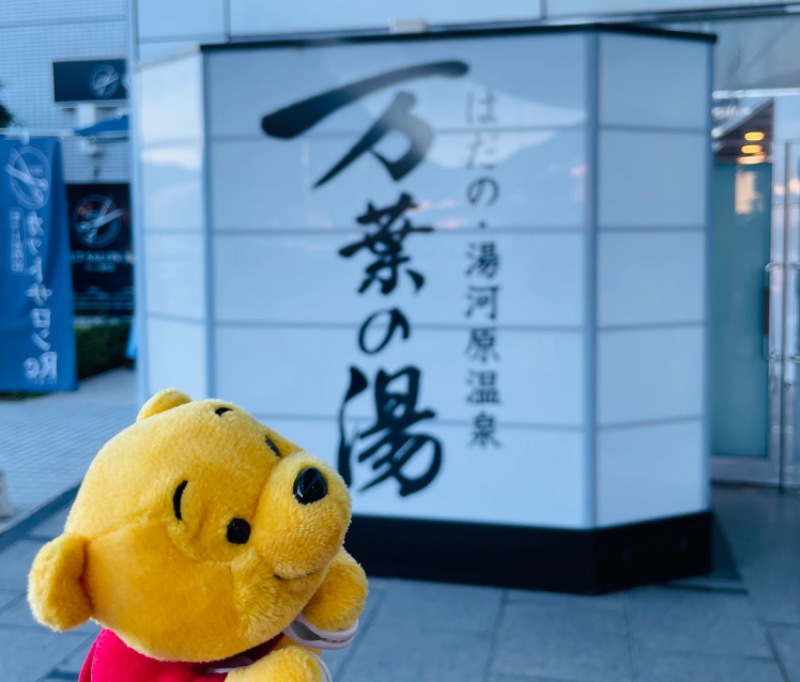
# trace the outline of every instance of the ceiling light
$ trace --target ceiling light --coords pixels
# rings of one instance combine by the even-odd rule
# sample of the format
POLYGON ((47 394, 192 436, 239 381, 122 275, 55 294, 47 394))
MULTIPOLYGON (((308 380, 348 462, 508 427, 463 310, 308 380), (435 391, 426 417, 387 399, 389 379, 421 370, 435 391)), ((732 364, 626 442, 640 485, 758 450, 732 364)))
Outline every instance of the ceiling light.
POLYGON ((750 145, 745 145, 741 147, 742 153, 747 154, 759 154, 763 153, 763 149, 762 145, 754 144, 748 144, 750 145))
POLYGON ((758 131, 751 131, 744 134, 744 140, 756 142, 761 141, 765 139, 765 133, 758 131))

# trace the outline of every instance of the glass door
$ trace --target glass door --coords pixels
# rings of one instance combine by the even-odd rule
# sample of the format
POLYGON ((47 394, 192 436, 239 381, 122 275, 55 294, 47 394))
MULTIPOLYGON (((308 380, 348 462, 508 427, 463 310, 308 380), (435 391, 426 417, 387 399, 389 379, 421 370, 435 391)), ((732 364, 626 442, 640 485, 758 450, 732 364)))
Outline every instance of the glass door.
POLYGON ((710 240, 711 358, 710 363, 712 476, 717 480, 750 482, 789 487, 800 486, 800 397, 796 388, 800 377, 800 92, 782 92, 771 97, 763 91, 750 95, 739 93, 727 100, 716 94, 726 119, 715 127, 712 205, 713 216, 710 240))
POLYGON ((745 164, 718 157, 713 169, 713 218, 710 239, 711 301, 711 347, 710 370, 711 392, 711 439, 713 474, 716 479, 777 484, 780 441, 780 357, 774 353, 774 341, 779 336, 771 319, 771 309, 779 298, 774 290, 780 279, 771 272, 771 195, 772 165, 768 163, 745 164))

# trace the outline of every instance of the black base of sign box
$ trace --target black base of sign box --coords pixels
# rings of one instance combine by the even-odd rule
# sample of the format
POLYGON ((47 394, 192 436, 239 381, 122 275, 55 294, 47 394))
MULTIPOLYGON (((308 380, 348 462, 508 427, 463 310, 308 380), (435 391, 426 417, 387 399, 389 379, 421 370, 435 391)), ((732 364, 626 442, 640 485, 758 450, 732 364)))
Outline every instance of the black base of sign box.
POLYGON ((346 548, 372 577, 394 577, 585 594, 598 594, 639 585, 709 573, 711 569, 712 513, 694 514, 620 526, 587 530, 576 530, 356 516, 346 538, 346 548))

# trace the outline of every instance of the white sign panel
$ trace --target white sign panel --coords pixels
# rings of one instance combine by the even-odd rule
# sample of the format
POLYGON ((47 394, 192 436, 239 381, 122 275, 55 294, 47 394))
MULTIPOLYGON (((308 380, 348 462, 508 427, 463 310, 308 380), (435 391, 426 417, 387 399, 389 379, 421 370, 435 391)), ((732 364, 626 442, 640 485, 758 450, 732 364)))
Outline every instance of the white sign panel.
POLYGON ((382 42, 307 48, 273 47, 209 52, 207 77, 215 331, 214 356, 217 394, 237 401, 308 449, 332 462, 351 485, 356 514, 570 527, 585 526, 583 301, 586 157, 586 35, 549 34, 471 39, 382 42))

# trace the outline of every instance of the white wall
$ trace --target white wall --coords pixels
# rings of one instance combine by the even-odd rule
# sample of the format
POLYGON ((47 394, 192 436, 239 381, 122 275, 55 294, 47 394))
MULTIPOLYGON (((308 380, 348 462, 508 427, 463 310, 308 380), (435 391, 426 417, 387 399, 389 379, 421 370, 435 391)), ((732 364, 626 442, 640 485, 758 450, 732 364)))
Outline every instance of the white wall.
POLYGON ((184 42, 221 42, 230 37, 236 38, 281 33, 367 29, 385 29, 398 20, 423 20, 430 24, 465 24, 486 22, 551 20, 678 11, 790 4, 763 0, 560 0, 548 2, 544 0, 497 0, 493 2, 465 3, 458 0, 439 0, 435 3, 418 0, 376 0, 343 6, 337 2, 321 3, 317 0, 297 0, 291 3, 275 3, 256 0, 210 0, 200 3, 189 0, 133 0, 136 6, 138 38, 144 59, 152 57, 165 47, 169 48, 184 42))
POLYGON ((554 0, 547 3, 547 17, 590 16, 621 14, 630 14, 672 11, 688 11, 701 9, 747 7, 756 7, 760 5, 791 4, 789 3, 777 3, 769 0, 622 0, 554 0))
POLYGON ((144 399, 161 388, 177 386, 196 398, 209 397, 207 345, 206 229, 203 179, 204 157, 201 60, 195 55, 163 64, 138 74, 136 83, 139 186, 141 200, 136 225, 143 254, 137 269, 139 322, 142 339, 140 353, 144 399))
POLYGON ((711 46, 707 43, 638 36, 605 34, 600 37, 598 71, 600 84, 598 170, 597 279, 597 521, 600 526, 697 511, 708 505, 707 446, 705 440, 706 235, 708 227, 707 182, 710 155, 709 114, 709 65, 711 46))
MULTIPOLYGON (((348 46, 299 50, 232 50, 206 55, 207 235, 211 258, 202 271, 203 235, 192 227, 161 217, 164 228, 145 227, 146 252, 160 255, 146 260, 150 392, 190 374, 197 355, 208 351, 207 391, 234 401, 335 465, 338 436, 337 412, 347 387, 350 365, 367 374, 372 386, 347 409, 347 429, 364 428, 376 417, 372 399, 376 374, 413 366, 422 370, 417 410, 434 409, 437 419, 420 423, 409 431, 437 438, 445 450, 441 473, 427 488, 405 499, 394 480, 366 492, 360 489, 372 476, 367 465, 355 465, 354 506, 357 513, 584 528, 590 521, 585 497, 583 260, 585 219, 586 36, 565 34, 514 38, 348 46), (371 204, 381 207, 394 204, 405 191, 421 206, 408 216, 416 226, 434 226, 435 232, 410 236, 404 250, 426 282, 417 292, 402 266, 397 290, 383 297, 374 286, 362 295, 356 293, 370 260, 366 252, 347 260, 337 252, 366 231, 355 220, 371 204), (327 186, 312 186, 372 124, 401 90, 415 93, 413 113, 432 127, 435 138, 422 163, 397 183, 370 154, 362 157, 327 186), (391 70, 445 60, 463 60, 470 69, 463 77, 430 76, 382 89, 340 110, 292 141, 269 137, 260 129, 263 115, 306 97, 391 70), (378 355, 366 355, 357 346, 358 329, 373 312, 390 307, 402 309, 413 331, 407 343, 396 340, 378 355), (477 242, 496 242, 502 263, 496 281, 468 277, 468 252, 477 242), (499 313, 494 321, 466 317, 469 285, 500 285, 499 313), (497 370, 502 403, 481 406, 467 402, 471 370, 497 370), (483 365, 465 355, 472 327, 497 327, 499 358, 483 365), (502 195, 492 207, 468 203, 469 184, 486 175, 497 181, 502 195), (496 446, 471 445, 475 416, 484 409, 497 419, 496 446), (497 121, 481 123, 466 110, 491 92, 497 121), (178 301, 159 278, 180 274, 187 287, 178 301), (152 326, 168 320, 196 338, 161 339, 175 331, 152 326), (520 75, 513 67, 520 60, 549 67, 520 75), (205 283, 212 288, 207 305, 191 291, 205 283), (479 139, 490 145, 471 161, 470 148, 479 139), (503 467, 486 467, 484 461, 502 456, 503 467)), ((145 176, 155 147, 194 138, 195 125, 169 113, 173 106, 195 111, 194 75, 176 73, 176 65, 194 63, 192 58, 143 69, 141 78, 145 176), (146 121, 164 128, 155 141, 146 121)), ((154 182, 144 187, 145 216, 171 186, 154 182)), ((383 140, 378 149, 392 158, 403 150, 400 137, 383 140)))
POLYGON ((781 5, 792 5, 764 0, 598 0, 501 0, 497 2, 467 3, 450 0, 424 3, 417 0, 386 0, 347 5, 346 11, 337 3, 321 3, 317 0, 300 0, 290 3, 277 3, 260 0, 210 0, 201 4, 188 0, 130 0, 138 10, 136 60, 145 61, 156 59, 197 44, 218 43, 261 36, 326 31, 386 31, 396 19, 424 19, 431 25, 463 25, 490 22, 543 22, 564 23, 601 18, 627 22, 632 17, 641 22, 653 23, 655 14, 664 28, 715 34, 719 37, 716 48, 714 87, 722 90, 800 87, 800 17, 794 12, 782 12, 781 5), (709 17, 675 23, 673 12, 725 11, 726 18, 709 17), (731 19, 728 10, 748 12, 763 6, 770 16, 731 19))
MULTIPOLYGON (((356 513, 576 528, 602 526, 703 511, 708 507, 705 376, 705 285, 706 183, 709 154, 709 43, 619 34, 538 34, 520 37, 412 41, 299 48, 225 49, 144 67, 139 81, 145 242, 147 393, 174 383, 198 397, 211 394, 235 401, 334 465, 339 437, 337 415, 352 365, 372 379, 380 369, 419 366, 423 376, 417 409, 435 408, 438 417, 417 427, 445 445, 445 467, 429 487, 407 498, 398 497, 394 482, 353 494, 356 513), (469 441, 478 407, 465 400, 473 367, 464 352, 473 322, 465 317, 468 254, 476 242, 494 241, 501 256, 501 307, 497 319, 500 404, 485 407, 497 419, 497 447, 476 450, 469 441), (392 296, 356 293, 369 257, 343 258, 337 250, 365 233, 355 220, 369 203, 387 207, 404 190, 421 204, 410 219, 436 228, 432 234, 410 235, 407 248, 415 268, 426 276, 425 288, 415 293, 405 278, 392 296), (394 183, 373 155, 363 155, 329 185, 313 185, 373 123, 400 90, 414 92, 414 114, 432 125, 436 135, 424 161, 402 180, 394 183), (395 69, 445 59, 461 59, 470 66, 464 78, 431 77, 385 88, 341 109, 292 140, 264 135, 262 116, 327 90, 395 69), (366 355, 355 344, 359 328, 371 312, 400 307, 414 330, 408 343, 393 343, 377 356, 366 355), (464 198, 469 182, 488 173, 501 186, 502 200, 479 211, 464 198), (491 91, 495 99, 496 119, 478 124, 470 106, 491 91), (466 160, 476 139, 493 155, 466 160), (205 60, 205 91, 201 85, 201 60, 205 60)), ((376 412, 368 391, 348 406, 347 430, 369 426, 376 412)), ((378 148, 391 159, 404 150, 404 139, 389 137, 378 148)), ((358 471, 357 484, 369 479, 369 471, 358 471)))

